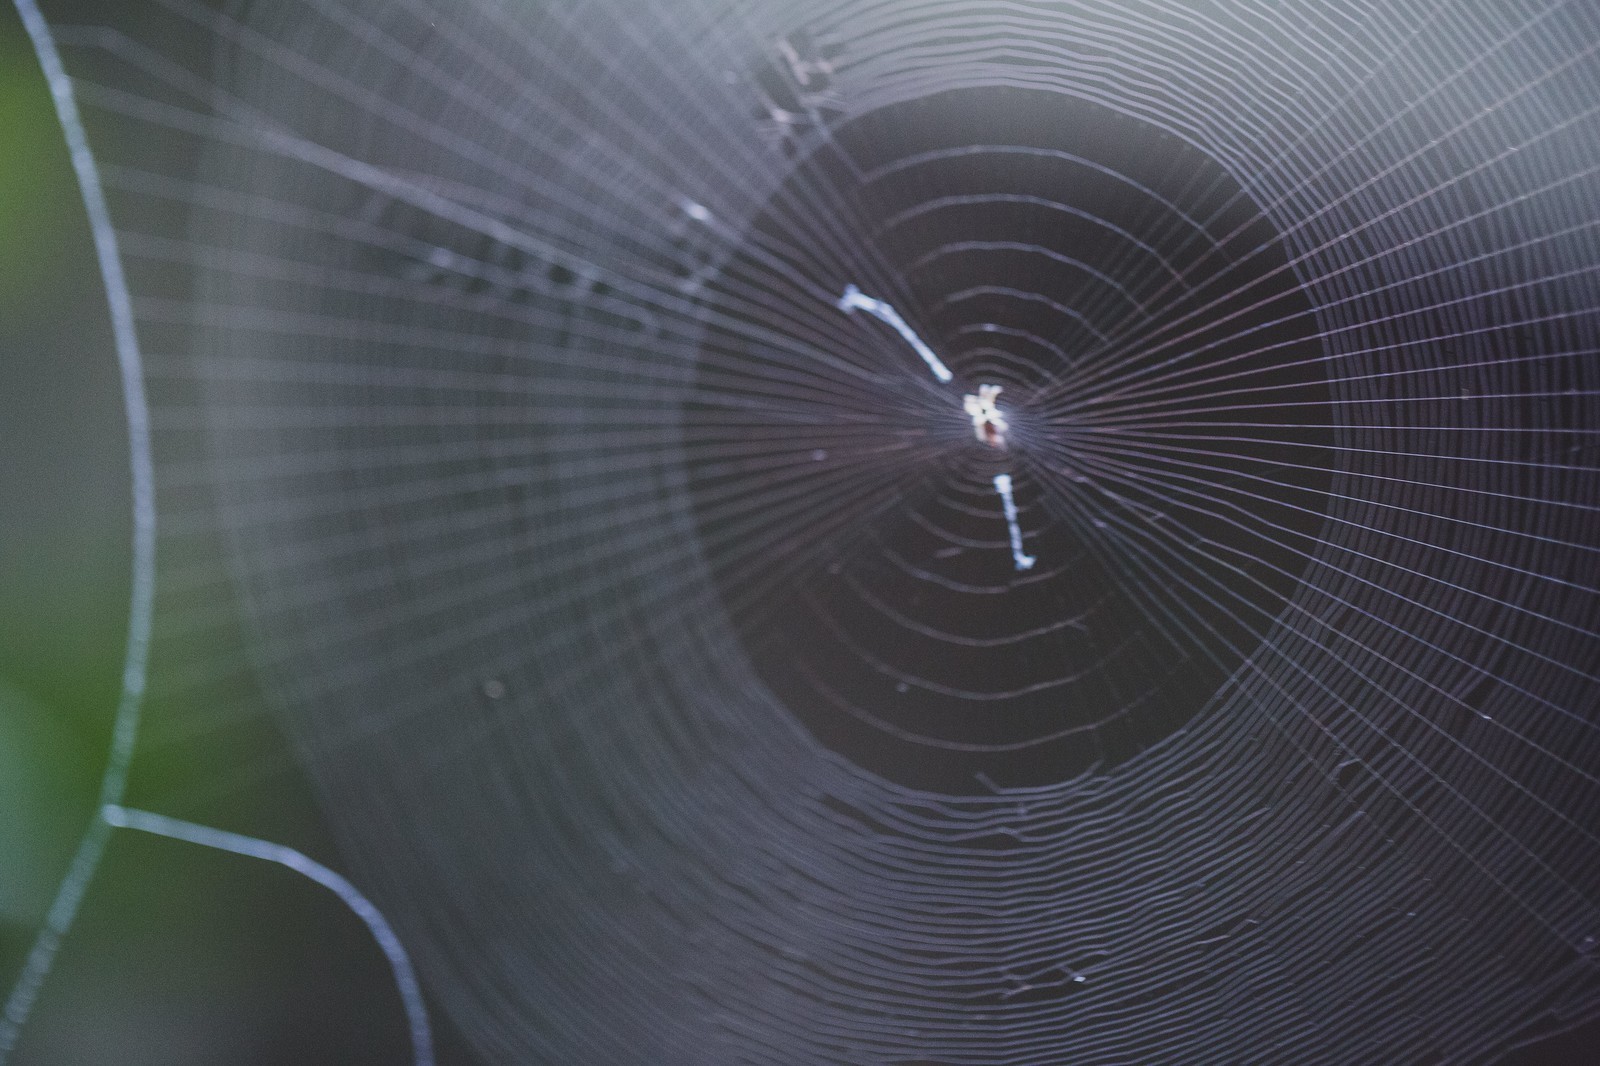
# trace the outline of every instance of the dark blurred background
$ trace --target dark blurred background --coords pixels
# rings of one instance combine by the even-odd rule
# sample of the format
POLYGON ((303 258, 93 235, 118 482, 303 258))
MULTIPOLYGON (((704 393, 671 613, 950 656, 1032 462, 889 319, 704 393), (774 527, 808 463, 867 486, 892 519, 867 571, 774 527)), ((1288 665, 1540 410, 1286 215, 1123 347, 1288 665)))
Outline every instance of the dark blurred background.
MULTIPOLYGON (((39 67, 13 7, 0 5, 0 487, 0 809, 0 990, 9 990, 88 818, 103 768, 122 659, 127 609, 129 544, 126 428, 106 306, 78 190, 39 67)), ((283 868, 130 831, 117 833, 17 1050, 16 1064, 389 1063, 411 1058, 402 1013, 388 968, 363 926, 326 891, 283 868)), ((130 801, 187 818, 262 833, 337 867, 338 860, 281 736, 267 719, 158 703, 145 709, 154 731, 140 747, 130 801)), ((1520 1066, 1600 1062, 1600 1027, 1590 1025, 1509 1059, 1520 1066)), ((433 1012, 442 1063, 470 1061, 444 1018, 433 1012)))
MULTIPOLYGON (((0 811, 0 993, 8 993, 91 812, 105 760, 122 663, 128 605, 130 542, 126 425, 107 309, 80 196, 41 70, 10 0, 0 5, 0 811)), ((403 1015, 387 965, 361 923, 324 889, 281 867, 129 831, 118 831, 12 1060, 20 1066, 51 1064, 388 1063, 411 1059, 403 1015)), ((129 803, 245 831, 268 825, 274 838, 337 867, 336 857, 284 742, 268 720, 157 702, 148 706, 129 803)), ((463 1061, 443 1032, 441 1061, 463 1061)))

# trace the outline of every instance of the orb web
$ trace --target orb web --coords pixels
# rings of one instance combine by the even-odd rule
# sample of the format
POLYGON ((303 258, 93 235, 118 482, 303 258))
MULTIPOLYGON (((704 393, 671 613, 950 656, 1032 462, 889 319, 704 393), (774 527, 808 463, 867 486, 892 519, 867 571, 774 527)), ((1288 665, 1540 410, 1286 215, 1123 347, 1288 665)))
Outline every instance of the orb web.
POLYGON ((1069 95, 1000 85, 921 94, 840 123, 781 187, 699 295, 711 316, 684 422, 700 542, 723 603, 760 677, 821 741, 870 771, 916 787, 959 793, 1060 781, 1123 763, 1187 723, 1256 649, 1315 554, 1331 473, 1331 412, 1314 317, 1273 229, 1241 187, 1202 152, 1147 123, 1069 95), (929 377, 888 331, 841 327, 815 292, 837 278, 859 278, 904 294, 956 381, 929 377), (998 386, 1008 430, 1002 456, 976 442, 958 397, 998 386), (1024 543, 1039 565, 1016 566, 992 479, 1013 464, 1024 543), (750 321, 789 321, 808 349, 797 370, 750 321), (838 221, 832 234, 815 233, 819 200, 838 221))
POLYGON ((1480 1062, 1596 1016, 1600 786, 1596 487, 1600 28, 1590 4, 1386 4, 793 2, 284 4, 219 10, 172 0, 159 27, 62 32, 103 157, 150 371, 168 569, 153 685, 192 684, 194 633, 221 623, 194 589, 225 581, 242 600, 251 668, 302 754, 357 882, 389 918, 433 997, 487 1062, 1480 1062), (846 285, 890 303, 954 372, 946 386, 885 323, 837 307, 846 285), (961 397, 1000 384, 1005 452, 977 443, 961 397), (1032 570, 1018 572, 992 478, 1009 472, 1032 570), (186 554, 205 537, 224 545, 217 561, 186 554))

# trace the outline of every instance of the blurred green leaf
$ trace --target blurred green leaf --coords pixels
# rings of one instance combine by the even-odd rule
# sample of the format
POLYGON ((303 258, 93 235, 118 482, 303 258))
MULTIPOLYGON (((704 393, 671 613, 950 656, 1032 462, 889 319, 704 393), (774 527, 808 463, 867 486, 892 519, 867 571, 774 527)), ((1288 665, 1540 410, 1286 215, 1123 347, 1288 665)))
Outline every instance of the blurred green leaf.
POLYGON ((32 927, 42 920, 91 811, 97 766, 73 744, 74 730, 63 728, 57 713, 0 679, 0 809, 6 813, 0 822, 0 920, 32 927))

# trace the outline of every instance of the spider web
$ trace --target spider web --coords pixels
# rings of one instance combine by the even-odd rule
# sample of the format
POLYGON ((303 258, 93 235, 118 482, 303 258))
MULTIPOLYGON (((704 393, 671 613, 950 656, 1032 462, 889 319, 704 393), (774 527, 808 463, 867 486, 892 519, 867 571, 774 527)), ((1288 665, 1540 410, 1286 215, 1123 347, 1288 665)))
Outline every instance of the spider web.
POLYGON ((165 515, 152 682, 158 692, 210 683, 219 666, 194 652, 196 630, 227 629, 204 590, 238 595, 249 670, 299 750, 352 873, 407 947, 427 991, 486 1060, 573 1062, 1481 1062, 1600 1014, 1600 803, 1597 398, 1600 394, 1600 22, 1586 3, 1492 4, 763 2, 198 5, 164 0, 138 26, 55 26, 103 168, 151 388, 158 511, 165 515), (897 331, 838 305, 849 285, 886 302, 955 375, 940 383, 897 331), (961 394, 999 383, 1009 434, 1004 454, 975 441, 961 394), (1013 474, 1019 532, 1037 567, 1016 568, 994 477, 1013 474))

